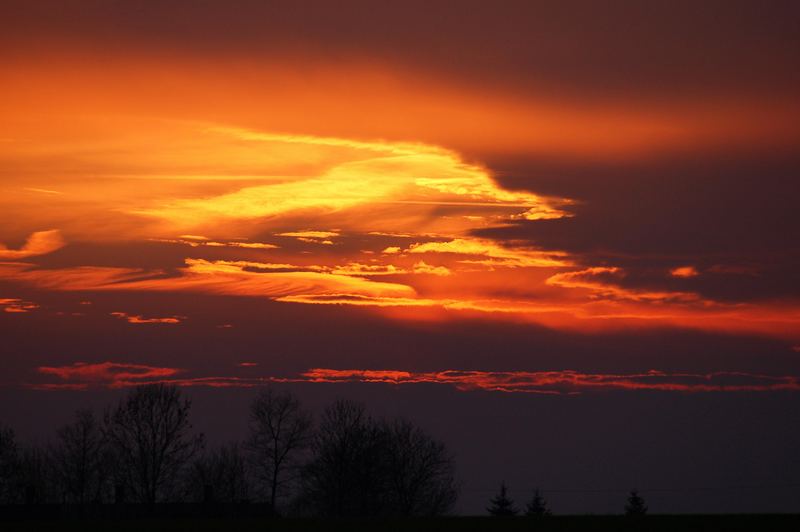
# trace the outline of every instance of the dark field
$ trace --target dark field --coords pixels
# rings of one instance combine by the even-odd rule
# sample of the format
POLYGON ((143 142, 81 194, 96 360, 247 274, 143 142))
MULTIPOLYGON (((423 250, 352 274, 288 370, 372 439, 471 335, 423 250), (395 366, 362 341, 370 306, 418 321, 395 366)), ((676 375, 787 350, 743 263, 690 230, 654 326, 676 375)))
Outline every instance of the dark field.
POLYGON ((525 530, 548 531, 616 531, 620 530, 681 531, 707 530, 718 531, 791 531, 800 530, 800 515, 792 514, 748 515, 730 515, 654 515, 641 518, 627 518, 623 516, 555 516, 541 520, 520 517, 508 519, 487 517, 458 517, 398 520, 322 520, 300 519, 198 519, 185 518, 163 519, 99 520, 46 520, 0 521, 0 528, 3 532, 20 531, 99 531, 103 530, 149 532, 170 531, 276 531, 297 532, 311 530, 390 531, 521 531, 525 530))

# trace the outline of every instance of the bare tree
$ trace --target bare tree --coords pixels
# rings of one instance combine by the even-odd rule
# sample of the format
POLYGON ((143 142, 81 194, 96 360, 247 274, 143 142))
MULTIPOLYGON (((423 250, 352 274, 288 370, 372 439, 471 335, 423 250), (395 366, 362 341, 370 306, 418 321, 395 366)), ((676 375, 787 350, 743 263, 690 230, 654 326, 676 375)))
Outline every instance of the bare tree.
POLYGON ((401 516, 427 516, 443 514, 451 508, 458 496, 454 480, 454 461, 443 445, 407 421, 399 420, 388 422, 376 421, 369 416, 362 404, 339 400, 324 412, 313 446, 313 458, 307 466, 304 474, 305 502, 317 515, 340 517, 401 516))
POLYGON ((102 501, 104 492, 108 487, 107 483, 109 474, 110 462, 101 427, 92 410, 82 409, 75 412, 75 420, 70 424, 64 426, 57 431, 57 444, 50 449, 55 480, 64 502, 82 504, 102 501))
POLYGON ((16 494, 12 494, 12 501, 21 502, 28 504, 41 504, 53 501, 52 464, 49 455, 44 448, 37 445, 25 445, 19 449, 12 476, 17 488, 16 494))
POLYGON ((387 435, 385 439, 387 447, 386 457, 388 462, 388 483, 389 495, 395 506, 392 512, 404 516, 432 516, 444 514, 451 509, 457 498, 458 492, 454 478, 454 459, 448 452, 444 444, 432 438, 424 431, 406 420, 400 419, 384 425, 383 429, 387 435))
POLYGON ((174 497, 180 476, 197 452, 203 448, 204 439, 202 435, 192 435, 189 420, 191 402, 183 397, 178 387, 159 384, 136 387, 111 411, 106 414, 104 432, 117 464, 116 470, 118 482, 130 489, 132 497, 139 502, 152 503, 174 497))
POLYGON ((189 471, 188 478, 188 491, 194 500, 205 502, 218 502, 227 503, 242 502, 248 500, 249 490, 245 460, 236 442, 213 449, 194 461, 189 471))
POLYGON ((39 503, 48 502, 48 496, 51 492, 49 481, 51 469, 47 454, 40 447, 33 445, 20 446, 16 443, 14 432, 9 428, 0 426, 0 503, 10 504, 23 503, 39 503))
POLYGON ((380 434, 371 418, 367 414, 363 404, 340 399, 327 408, 324 412, 313 443, 313 458, 304 471, 304 496, 315 514, 328 517, 372 516, 378 514, 385 488, 383 484, 385 476, 380 470, 385 464, 381 452, 380 434))
POLYGON ((13 477, 17 460, 17 447, 13 430, 0 424, 0 504, 11 502, 13 486, 13 477))
POLYGON ((275 511, 278 499, 284 495, 287 487, 297 479, 299 454, 310 444, 312 433, 312 416, 302 408, 300 403, 294 395, 287 391, 278 392, 269 386, 261 391, 251 404, 247 445, 256 478, 260 485, 265 487, 271 508, 275 511))

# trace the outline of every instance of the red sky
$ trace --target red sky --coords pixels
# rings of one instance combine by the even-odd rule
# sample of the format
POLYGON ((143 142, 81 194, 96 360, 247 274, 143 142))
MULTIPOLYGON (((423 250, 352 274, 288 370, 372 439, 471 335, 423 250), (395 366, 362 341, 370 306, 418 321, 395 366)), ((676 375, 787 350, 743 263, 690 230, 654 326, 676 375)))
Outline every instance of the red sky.
POLYGON ((0 6, 0 381, 7 393, 92 393, 161 379, 193 387, 249 387, 271 382, 351 388, 342 383, 403 387, 436 384, 462 393, 519 394, 786 394, 796 401, 800 351, 800 220, 797 213, 800 130, 797 7, 788 1, 763 7, 753 2, 604 3, 368 2, 12 2, 0 6))

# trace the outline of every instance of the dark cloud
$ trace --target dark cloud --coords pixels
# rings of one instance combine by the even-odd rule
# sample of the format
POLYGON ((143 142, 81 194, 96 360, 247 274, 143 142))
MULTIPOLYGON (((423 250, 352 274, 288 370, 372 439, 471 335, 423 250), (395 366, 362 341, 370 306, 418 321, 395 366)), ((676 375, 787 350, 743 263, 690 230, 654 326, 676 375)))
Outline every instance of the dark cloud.
POLYGON ((791 375, 800 374, 800 358, 786 341, 737 335, 733 336, 675 329, 608 332, 600 335, 554 330, 528 324, 466 319, 430 322, 395 321, 375 314, 371 309, 299 305, 273 302, 260 297, 231 297, 194 294, 113 292, 48 293, 0 285, 4 293, 39 305, 27 313, 7 314, 0 321, 4 356, 0 362, 4 383, 37 382, 36 367, 109 362, 186 369, 194 377, 230 375, 241 361, 257 362, 257 375, 291 376, 315 367, 339 369, 386 369, 408 371, 474 370, 479 371, 551 371, 574 370, 586 373, 632 373, 658 370, 670 372, 710 372, 723 371, 791 375), (181 316, 181 322, 132 324, 111 314, 115 312, 147 317, 181 316))
POLYGON ((587 164, 531 160, 523 161, 496 160, 491 163, 501 184, 514 188, 525 188, 547 194, 574 198, 578 203, 571 207, 574 217, 551 220, 513 222, 507 226, 478 230, 477 235, 508 241, 521 240, 549 249, 563 250, 577 255, 579 261, 587 265, 619 266, 627 271, 626 286, 698 292, 709 297, 729 300, 798 297, 800 284, 800 214, 795 203, 800 190, 800 161, 795 157, 750 154, 647 161, 631 163, 587 164), (671 268, 693 265, 701 275, 689 278, 676 278, 669 275, 671 268))
POLYGON ((199 53, 209 57, 247 52, 252 58, 304 53, 334 61, 354 57, 421 68, 483 85, 501 85, 522 90, 534 88, 561 95, 578 94, 585 98, 600 96, 634 99, 650 94, 674 98, 698 93, 781 92, 790 96, 800 74, 795 65, 798 48, 800 8, 794 1, 771 1, 768 7, 749 1, 642 3, 629 0, 599 3, 590 1, 550 2, 511 1, 503 3, 423 1, 377 3, 364 0, 340 2, 312 1, 258 1, 254 0, 187 2, 169 0, 133 3, 96 1, 4 2, 0 12, 4 47, 35 46, 44 39, 102 47, 107 51, 133 51, 147 53, 199 53))

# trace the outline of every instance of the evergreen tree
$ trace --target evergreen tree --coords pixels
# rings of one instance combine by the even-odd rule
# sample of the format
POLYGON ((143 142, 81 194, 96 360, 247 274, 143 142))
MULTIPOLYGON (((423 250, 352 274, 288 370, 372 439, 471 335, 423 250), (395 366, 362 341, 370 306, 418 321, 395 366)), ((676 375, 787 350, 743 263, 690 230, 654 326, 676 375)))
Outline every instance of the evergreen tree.
POLYGON ((494 517, 512 517, 517 515, 518 511, 513 502, 507 495, 507 487, 504 481, 500 486, 500 491, 490 502, 490 506, 486 510, 494 517))
POLYGON ((542 517, 552 515, 547 505, 547 502, 541 494, 538 488, 534 490, 534 496, 527 505, 525 515, 529 517, 542 517))
POLYGON ((638 491, 634 489, 630 492, 625 509, 625 515, 630 516, 642 516, 646 514, 648 509, 643 498, 639 496, 638 491))

